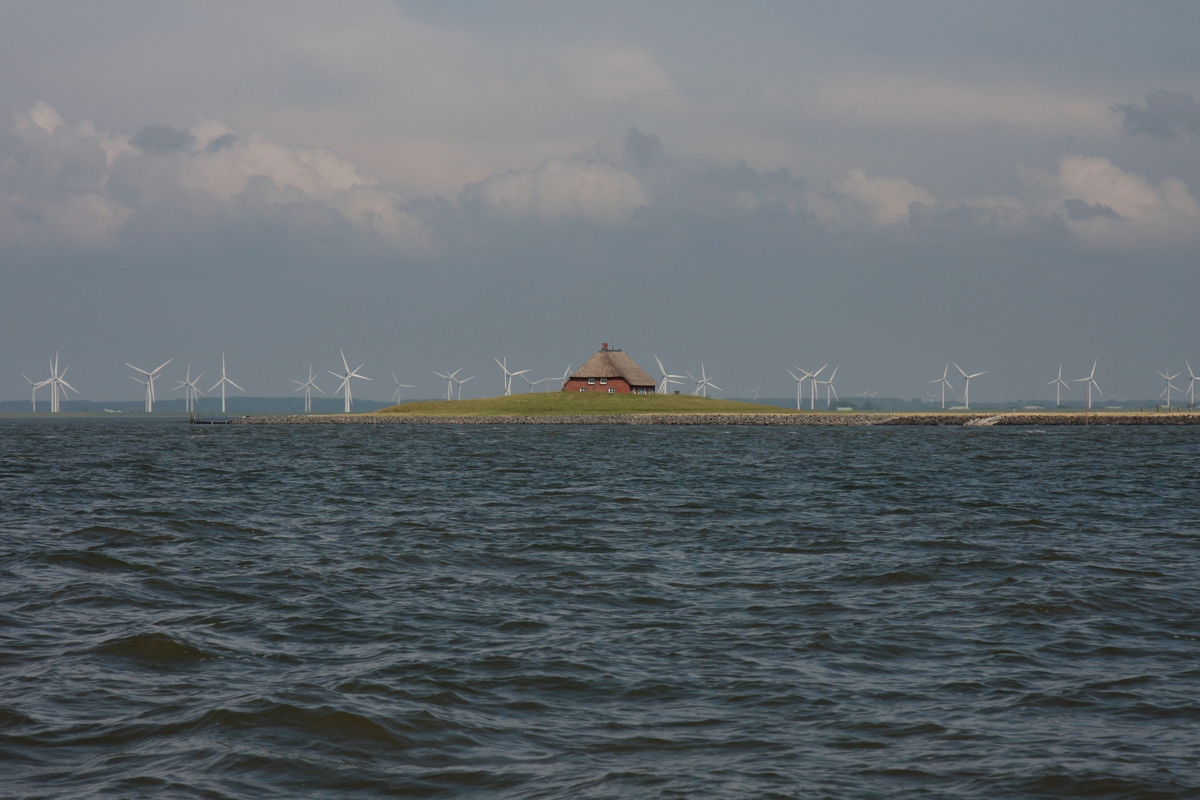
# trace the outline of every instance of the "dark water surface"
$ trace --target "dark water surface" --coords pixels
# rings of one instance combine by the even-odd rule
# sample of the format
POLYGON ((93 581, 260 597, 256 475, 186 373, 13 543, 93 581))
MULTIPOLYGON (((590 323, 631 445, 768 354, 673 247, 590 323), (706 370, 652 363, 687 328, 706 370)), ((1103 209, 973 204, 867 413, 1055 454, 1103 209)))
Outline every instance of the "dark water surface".
POLYGON ((1005 429, 692 428, 584 426, 192 427, 176 422, 39 420, 0 422, 0 797, 356 798, 361 797, 1089 797, 1200 798, 1200 431, 1181 428, 1005 429))

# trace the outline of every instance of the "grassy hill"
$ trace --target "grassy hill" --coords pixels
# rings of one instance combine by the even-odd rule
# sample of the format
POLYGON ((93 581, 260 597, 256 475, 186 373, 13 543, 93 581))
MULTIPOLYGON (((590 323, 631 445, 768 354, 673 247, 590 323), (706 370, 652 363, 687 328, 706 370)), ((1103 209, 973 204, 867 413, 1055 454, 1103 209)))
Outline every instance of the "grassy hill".
POLYGON ((648 395, 571 392, 518 393, 512 396, 454 401, 415 401, 389 407, 374 413, 390 415, 419 416, 547 416, 656 413, 663 414, 759 413, 784 414, 797 412, 777 407, 745 402, 683 395, 648 395))

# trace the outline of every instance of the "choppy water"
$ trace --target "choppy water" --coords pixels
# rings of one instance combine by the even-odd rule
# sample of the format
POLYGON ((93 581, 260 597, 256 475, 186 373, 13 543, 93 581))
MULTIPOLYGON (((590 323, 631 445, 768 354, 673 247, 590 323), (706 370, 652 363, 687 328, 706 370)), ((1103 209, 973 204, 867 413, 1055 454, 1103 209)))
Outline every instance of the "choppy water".
POLYGON ((61 420, 0 422, 0 797, 290 797, 1084 797, 1200 797, 1200 432, 1186 429, 793 429, 586 427, 191 427, 178 423, 61 420))

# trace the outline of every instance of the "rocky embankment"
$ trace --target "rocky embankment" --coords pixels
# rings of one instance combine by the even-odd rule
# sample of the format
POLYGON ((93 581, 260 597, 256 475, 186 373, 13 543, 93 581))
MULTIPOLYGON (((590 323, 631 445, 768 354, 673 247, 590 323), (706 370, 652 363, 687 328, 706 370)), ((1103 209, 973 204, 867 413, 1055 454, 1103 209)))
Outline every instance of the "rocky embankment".
POLYGON ((246 417, 228 422, 240 425, 284 425, 307 424, 345 425, 608 425, 795 426, 989 426, 1180 425, 1200 425, 1200 413, 1113 413, 1085 414, 1081 413, 1013 413, 991 414, 947 413, 919 414, 857 413, 761 414, 724 413, 720 414, 662 414, 446 417, 381 414, 351 415, 301 415, 246 417))

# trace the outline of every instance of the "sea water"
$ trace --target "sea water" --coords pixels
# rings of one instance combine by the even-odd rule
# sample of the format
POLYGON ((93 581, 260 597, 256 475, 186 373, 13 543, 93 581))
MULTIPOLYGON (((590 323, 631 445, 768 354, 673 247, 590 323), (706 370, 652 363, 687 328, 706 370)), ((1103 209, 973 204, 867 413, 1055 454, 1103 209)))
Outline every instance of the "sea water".
POLYGON ((0 430, 0 797, 358 798, 363 797, 651 798, 666 797, 1179 798, 1200 796, 1200 431, 1184 428, 686 428, 639 426, 191 426, 175 421, 5 420, 0 430))

